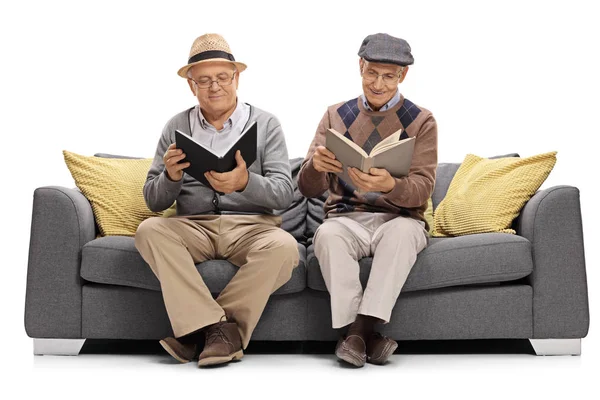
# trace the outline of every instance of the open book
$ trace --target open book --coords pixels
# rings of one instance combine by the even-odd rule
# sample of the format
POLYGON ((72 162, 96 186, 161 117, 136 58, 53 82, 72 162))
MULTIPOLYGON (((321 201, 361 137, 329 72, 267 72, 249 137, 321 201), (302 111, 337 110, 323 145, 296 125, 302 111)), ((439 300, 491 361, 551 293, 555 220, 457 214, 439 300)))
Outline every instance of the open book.
POLYGON ((257 123, 253 122, 225 152, 221 155, 216 154, 213 150, 203 145, 190 136, 178 130, 175 131, 176 139, 176 147, 183 150, 186 156, 180 163, 186 162, 190 162, 190 166, 183 171, 210 188, 211 186, 203 174, 208 171, 227 172, 232 170, 238 165, 235 156, 236 151, 240 150, 242 156, 248 168, 256 160, 257 148, 257 123))
POLYGON ((326 148, 335 154, 337 160, 341 162, 343 166, 343 172, 336 174, 342 179, 351 185, 352 183, 347 171, 347 167, 354 167, 361 170, 362 172, 369 173, 370 168, 385 168, 393 177, 400 177, 408 175, 412 160, 415 138, 411 137, 401 140, 399 140, 402 128, 377 144, 368 155, 359 145, 333 129, 329 129, 326 133, 326 148))

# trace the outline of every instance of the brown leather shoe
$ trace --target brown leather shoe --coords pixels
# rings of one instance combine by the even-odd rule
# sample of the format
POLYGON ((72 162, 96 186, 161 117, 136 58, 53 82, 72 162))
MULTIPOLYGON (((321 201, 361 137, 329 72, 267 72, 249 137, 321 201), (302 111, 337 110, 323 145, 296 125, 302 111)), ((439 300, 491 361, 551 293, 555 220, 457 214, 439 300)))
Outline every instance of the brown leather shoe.
POLYGON ((159 342, 166 351, 174 358, 178 361, 182 363, 187 363, 194 359, 196 355, 197 348, 197 344, 184 344, 180 342, 175 338, 171 337, 166 337, 159 342))
POLYGON ((367 362, 379 365, 383 365, 394 352, 397 349, 398 345, 396 341, 380 334, 381 333, 374 332, 369 338, 367 342, 367 362))
POLYGON ((335 353, 338 358, 355 366, 360 367, 364 366, 366 359, 366 344, 362 337, 357 335, 350 335, 345 338, 340 338, 336 347, 335 353))
POLYGON ((205 332, 206 337, 204 349, 199 357, 198 367, 225 363, 234 360, 242 359, 243 355, 241 340, 238 329, 237 324, 232 322, 219 322, 208 327, 205 332))

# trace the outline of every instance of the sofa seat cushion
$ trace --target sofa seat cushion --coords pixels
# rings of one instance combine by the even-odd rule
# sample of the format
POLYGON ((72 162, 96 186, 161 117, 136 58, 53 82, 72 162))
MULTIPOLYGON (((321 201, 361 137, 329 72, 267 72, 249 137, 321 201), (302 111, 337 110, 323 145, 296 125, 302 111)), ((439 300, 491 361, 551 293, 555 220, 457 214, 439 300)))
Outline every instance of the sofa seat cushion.
MULTIPOLYGON (((533 269, 530 241, 520 236, 500 233, 484 233, 479 234, 447 238, 430 238, 428 247, 419 254, 403 288, 403 292, 423 290, 454 286, 492 283, 515 280, 529 275, 533 269)), ((308 287, 316 290, 327 291, 325 283, 322 277, 318 261, 314 254, 314 244, 308 248, 307 258, 308 272, 308 287)), ((370 272, 372 257, 359 260, 361 283, 365 286, 370 272)))
MULTIPOLYGON (((135 246, 133 237, 116 236, 98 238, 85 244, 82 251, 81 276, 84 280, 97 283, 126 286, 160 291, 160 283, 148 265, 141 256, 135 246)), ((197 269, 203 278, 207 286, 214 295, 221 292, 237 271, 237 267, 225 260, 210 260, 196 265, 197 269)), ((303 245, 298 244, 300 259, 299 265, 294 271, 290 280, 273 294, 275 295, 301 292, 306 286, 306 249, 303 245)))

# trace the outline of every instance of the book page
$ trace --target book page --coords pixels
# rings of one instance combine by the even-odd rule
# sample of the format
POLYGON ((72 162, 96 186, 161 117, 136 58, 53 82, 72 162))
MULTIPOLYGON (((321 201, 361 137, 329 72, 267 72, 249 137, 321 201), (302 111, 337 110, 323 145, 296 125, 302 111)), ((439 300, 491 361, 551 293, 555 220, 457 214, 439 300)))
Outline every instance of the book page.
POLYGON ((252 126, 256 124, 256 122, 254 122, 248 126, 245 131, 243 131, 229 147, 223 151, 218 154, 217 155, 221 158, 227 154, 231 149, 237 145, 237 143, 241 141, 245 134, 251 130, 252 126))
POLYGON ((403 129, 399 129, 399 130, 380 142, 375 146, 374 146, 369 155, 374 156, 378 149, 388 146, 389 144, 398 142, 403 129))
POLYGON ((414 138, 407 138, 400 141, 396 141, 392 143, 388 143, 384 146, 377 146, 371 151, 370 156, 373 157, 386 151, 394 147, 404 145, 409 141, 413 139, 414 138))

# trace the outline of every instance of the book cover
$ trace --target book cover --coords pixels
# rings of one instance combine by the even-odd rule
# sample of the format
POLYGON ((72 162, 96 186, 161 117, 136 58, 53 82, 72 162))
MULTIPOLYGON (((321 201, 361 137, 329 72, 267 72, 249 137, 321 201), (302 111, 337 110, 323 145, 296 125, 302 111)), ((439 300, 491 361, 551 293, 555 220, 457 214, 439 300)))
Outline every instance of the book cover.
POLYGON ((237 165, 235 154, 239 149, 242 157, 246 163, 248 169, 256 159, 257 147, 257 123, 253 122, 239 137, 222 156, 217 155, 212 150, 198 142, 190 136, 178 130, 175 131, 176 139, 176 147, 183 150, 186 156, 180 163, 189 162, 190 166, 184 169, 183 171, 208 187, 212 187, 203 174, 208 171, 228 172, 234 169, 237 165))
POLYGON ((349 176, 347 170, 348 167, 354 167, 359 169, 363 172, 368 173, 371 168, 384 168, 393 176, 397 178, 408 175, 413 156, 415 137, 410 137, 399 141, 401 129, 380 142, 368 154, 359 146, 351 140, 333 129, 329 129, 326 133, 326 148, 335 154, 337 160, 341 162, 343 166, 343 172, 335 174, 348 183, 352 185, 352 181, 349 176))

